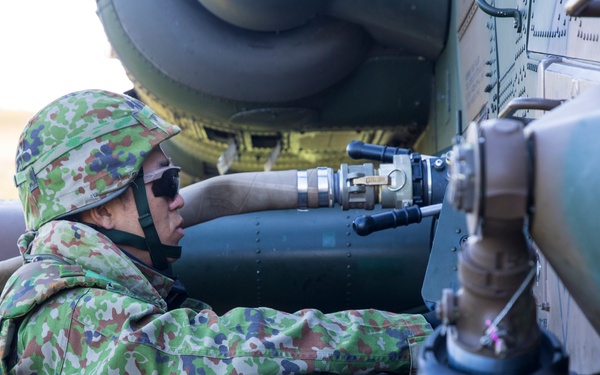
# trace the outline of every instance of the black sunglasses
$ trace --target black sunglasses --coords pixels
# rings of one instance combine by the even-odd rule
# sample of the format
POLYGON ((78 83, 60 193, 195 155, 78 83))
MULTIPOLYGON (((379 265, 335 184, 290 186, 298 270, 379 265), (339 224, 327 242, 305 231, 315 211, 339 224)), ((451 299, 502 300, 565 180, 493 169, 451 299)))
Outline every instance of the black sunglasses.
POLYGON ((144 183, 148 183, 152 182, 152 191, 155 197, 167 197, 173 200, 178 193, 180 186, 180 180, 179 175, 180 167, 172 166, 167 166, 169 167, 160 168, 144 175, 144 183))

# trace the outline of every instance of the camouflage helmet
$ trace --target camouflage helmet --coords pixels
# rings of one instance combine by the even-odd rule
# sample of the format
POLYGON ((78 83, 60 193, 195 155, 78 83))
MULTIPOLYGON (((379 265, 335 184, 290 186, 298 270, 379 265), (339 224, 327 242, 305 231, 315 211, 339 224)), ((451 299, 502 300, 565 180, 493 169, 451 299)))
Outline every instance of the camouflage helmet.
POLYGON ((117 196, 134 180, 145 159, 153 148, 165 140, 180 132, 179 128, 162 120, 147 106, 132 97, 100 90, 87 90, 68 94, 49 104, 30 119, 21 135, 17 152, 15 181, 24 210, 26 224, 29 230, 36 230, 48 221, 92 208, 117 196))

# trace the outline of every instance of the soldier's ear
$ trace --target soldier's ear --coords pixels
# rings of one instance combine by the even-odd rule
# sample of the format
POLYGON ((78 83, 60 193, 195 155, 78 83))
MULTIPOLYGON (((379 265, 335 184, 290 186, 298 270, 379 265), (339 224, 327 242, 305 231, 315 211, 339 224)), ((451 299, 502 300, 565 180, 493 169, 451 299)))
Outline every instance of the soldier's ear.
POLYGON ((82 221, 92 224, 96 225, 105 229, 113 229, 115 226, 114 213, 111 206, 107 204, 104 204, 88 210, 81 213, 81 217, 82 221))

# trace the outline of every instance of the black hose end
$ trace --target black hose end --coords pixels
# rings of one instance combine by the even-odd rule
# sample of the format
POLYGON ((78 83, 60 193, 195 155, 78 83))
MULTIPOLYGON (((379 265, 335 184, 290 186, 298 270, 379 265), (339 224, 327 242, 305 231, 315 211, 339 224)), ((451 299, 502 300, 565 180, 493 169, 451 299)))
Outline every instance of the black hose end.
POLYGON ((356 233, 361 236, 366 236, 373 232, 373 228, 375 224, 375 222, 372 216, 362 215, 356 218, 355 218, 352 224, 352 227, 355 232, 356 233))
POLYGON ((355 140, 353 140, 347 145, 346 150, 347 153, 350 158, 355 159, 359 159, 363 158, 363 151, 364 142, 355 140))
POLYGON ((410 154, 411 150, 398 147, 393 147, 370 144, 366 144, 361 141, 354 140, 347 145, 346 150, 349 156, 353 159, 365 159, 388 163, 392 163, 395 155, 406 154, 410 154))

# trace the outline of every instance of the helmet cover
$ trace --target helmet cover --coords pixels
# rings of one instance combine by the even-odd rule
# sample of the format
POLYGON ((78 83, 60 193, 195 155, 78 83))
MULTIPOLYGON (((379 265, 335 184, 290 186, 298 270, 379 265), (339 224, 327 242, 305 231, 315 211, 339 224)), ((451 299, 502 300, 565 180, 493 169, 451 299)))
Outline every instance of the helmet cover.
POLYGON ((15 181, 24 210, 26 225, 29 230, 37 230, 42 225, 54 219, 92 208, 117 196, 133 181, 150 151, 162 142, 180 132, 179 128, 161 119, 147 106, 130 96, 99 90, 87 90, 68 94, 50 103, 29 120, 20 138, 16 158, 16 170, 15 181))

